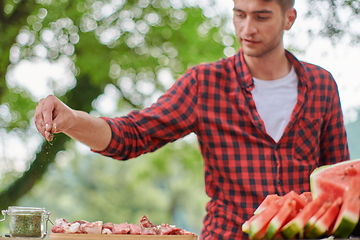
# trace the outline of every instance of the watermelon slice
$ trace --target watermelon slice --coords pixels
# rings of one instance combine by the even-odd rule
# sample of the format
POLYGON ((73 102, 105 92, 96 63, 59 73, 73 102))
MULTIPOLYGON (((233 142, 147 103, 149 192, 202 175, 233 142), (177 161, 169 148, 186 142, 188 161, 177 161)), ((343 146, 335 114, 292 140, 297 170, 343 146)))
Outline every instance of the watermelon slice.
POLYGON ((308 204, 300 211, 298 215, 297 215, 282 228, 281 231, 282 235, 286 238, 294 238, 297 234, 301 234, 306 224, 311 217, 320 209, 321 205, 325 202, 328 197, 326 193, 324 192, 317 198, 313 201, 308 204))
POLYGON ((342 198, 340 197, 335 200, 322 216, 316 221, 312 228, 307 231, 305 236, 311 239, 315 239, 321 237, 326 237, 330 235, 330 230, 336 219, 340 210, 340 209, 342 202, 342 198))
POLYGON ((267 239, 273 239, 273 238, 278 232, 286 222, 285 222, 295 208, 296 204, 295 200, 288 198, 285 203, 281 207, 277 213, 270 222, 267 228, 266 235, 267 239))
POLYGON ((263 239, 266 235, 266 230, 268 225, 271 220, 276 214, 280 208, 283 203, 285 198, 281 198, 277 201, 271 202, 268 207, 265 208, 261 213, 257 214, 255 218, 250 222, 249 233, 250 239, 254 240, 263 239))
POLYGON ((336 164, 323 166, 318 168, 314 170, 310 176, 310 181, 311 191, 314 199, 319 195, 321 191, 328 191, 331 195, 329 200, 334 200, 340 196, 344 196, 346 190, 350 183, 351 179, 355 176, 360 175, 360 159, 356 160, 350 160, 341 162, 336 164))
POLYGON ((290 191, 289 193, 284 196, 284 203, 281 207, 278 212, 270 222, 267 228, 267 230, 266 235, 268 239, 272 239, 277 233, 281 231, 281 230, 284 225, 295 217, 297 213, 307 205, 305 198, 293 191, 290 191))
POLYGON ((269 196, 268 194, 265 198, 254 212, 254 215, 242 225, 242 231, 248 234, 249 234, 250 228, 250 224, 258 215, 260 213, 265 209, 273 202, 278 201, 281 197, 276 194, 270 194, 269 196))
POLYGON ((359 176, 353 177, 344 197, 344 202, 342 206, 339 214, 334 226, 332 233, 335 236, 343 238, 348 238, 355 228, 359 220, 360 216, 360 191, 359 186, 360 182, 360 178, 359 176))
POLYGON ((295 192, 291 191, 283 197, 272 195, 264 200, 265 203, 260 204, 260 206, 263 206, 259 213, 255 215, 243 224, 243 230, 248 231, 251 239, 261 239, 266 236, 270 239, 274 237, 286 223, 294 217, 299 210, 303 208, 307 203, 304 198, 295 192))
POLYGON ((319 209, 309 220, 306 224, 304 231, 307 232, 311 230, 314 226, 316 221, 326 212, 331 205, 332 202, 328 201, 327 201, 323 203, 319 209))

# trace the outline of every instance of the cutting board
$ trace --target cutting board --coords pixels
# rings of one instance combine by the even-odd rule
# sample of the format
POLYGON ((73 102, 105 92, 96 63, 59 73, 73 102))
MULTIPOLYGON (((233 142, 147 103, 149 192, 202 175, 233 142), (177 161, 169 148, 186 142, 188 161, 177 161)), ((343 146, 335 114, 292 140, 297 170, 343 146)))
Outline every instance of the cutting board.
POLYGON ((108 234, 110 235, 102 234, 69 234, 55 233, 51 233, 50 235, 50 239, 59 240, 154 240, 158 239, 163 240, 197 240, 197 236, 195 235, 138 235, 116 234, 108 234))

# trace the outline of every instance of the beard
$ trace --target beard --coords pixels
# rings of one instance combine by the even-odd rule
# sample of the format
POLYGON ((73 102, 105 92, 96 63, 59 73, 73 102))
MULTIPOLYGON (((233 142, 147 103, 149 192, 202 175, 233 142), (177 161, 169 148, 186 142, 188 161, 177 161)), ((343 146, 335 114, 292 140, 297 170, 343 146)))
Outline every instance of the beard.
POLYGON ((253 49, 248 47, 244 47, 242 48, 243 52, 243 54, 248 56, 251 57, 260 58, 265 56, 269 54, 279 47, 280 46, 282 46, 282 41, 281 39, 278 41, 274 41, 267 43, 266 43, 261 47, 257 49, 253 49))
MULTIPOLYGON (((251 47, 245 45, 247 44, 241 44, 244 55, 246 55, 250 57, 260 58, 265 56, 269 54, 280 47, 283 48, 283 36, 284 32, 282 27, 280 27, 280 28, 274 31, 271 38, 268 40, 262 40, 259 44, 259 46, 251 47)), ((240 36, 240 44, 242 40, 240 36)))

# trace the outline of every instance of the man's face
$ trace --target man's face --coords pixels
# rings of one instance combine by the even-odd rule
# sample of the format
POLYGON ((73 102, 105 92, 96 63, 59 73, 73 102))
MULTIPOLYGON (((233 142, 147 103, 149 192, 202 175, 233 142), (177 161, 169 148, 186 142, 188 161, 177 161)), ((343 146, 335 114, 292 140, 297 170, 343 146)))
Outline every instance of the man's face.
POLYGON ((275 49, 283 49, 283 44, 282 39, 284 30, 290 29, 296 17, 296 13, 294 9, 289 10, 284 13, 277 1, 266 2, 262 0, 234 0, 234 16, 233 20, 237 37, 242 47, 244 55, 251 57, 262 57, 273 52, 275 49))

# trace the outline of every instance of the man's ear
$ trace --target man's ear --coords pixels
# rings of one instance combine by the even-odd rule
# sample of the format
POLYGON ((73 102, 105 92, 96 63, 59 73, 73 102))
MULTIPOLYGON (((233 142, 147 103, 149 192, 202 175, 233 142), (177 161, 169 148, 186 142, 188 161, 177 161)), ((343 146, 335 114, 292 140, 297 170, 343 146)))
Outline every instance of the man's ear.
POLYGON ((297 17, 297 11, 293 8, 292 8, 288 10, 285 17, 285 19, 286 17, 285 22, 286 20, 284 30, 290 30, 295 21, 297 17))

